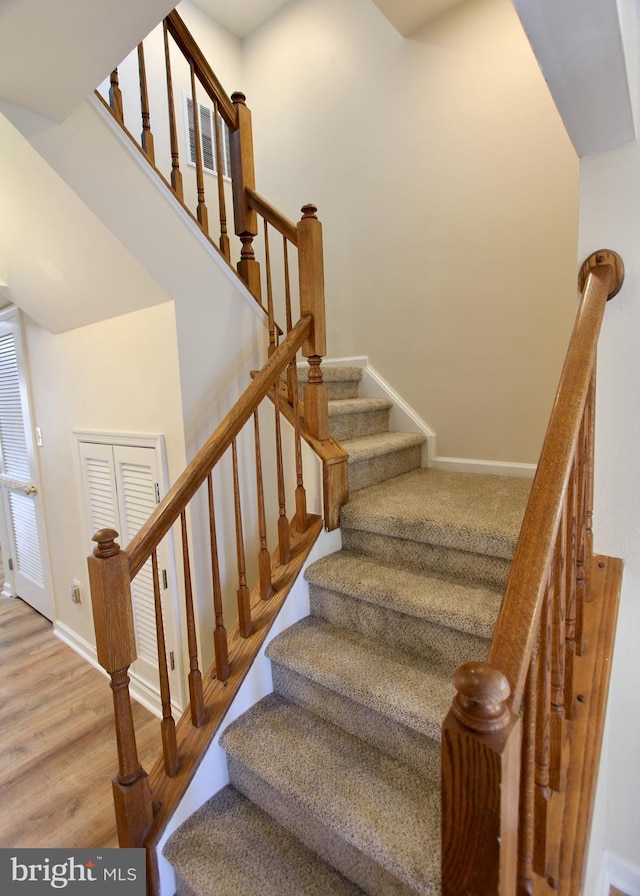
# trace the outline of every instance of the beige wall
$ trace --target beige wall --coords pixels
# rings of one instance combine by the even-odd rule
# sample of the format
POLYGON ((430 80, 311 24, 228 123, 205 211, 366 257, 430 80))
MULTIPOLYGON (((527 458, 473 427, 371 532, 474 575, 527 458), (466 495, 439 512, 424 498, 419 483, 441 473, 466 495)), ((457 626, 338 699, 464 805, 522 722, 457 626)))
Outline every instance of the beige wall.
POLYGON ((526 462, 536 462, 574 312, 576 254, 578 162, 509 0, 476 0, 460 5, 408 41, 402 38, 369 0, 297 0, 244 43, 246 91, 254 116, 257 180, 261 191, 293 218, 303 201, 314 200, 324 224, 330 356, 363 354, 437 432, 439 455, 526 462))
POLYGON ((54 336, 28 318, 23 319, 31 384, 34 425, 42 429, 43 445, 37 450, 53 585, 56 618, 88 642, 94 643, 86 560, 87 551, 83 525, 83 507, 73 429, 112 431, 127 433, 165 435, 170 480, 174 479, 183 468, 185 456, 174 309, 171 302, 54 336), (69 595, 69 586, 74 578, 80 580, 84 599, 80 605, 72 604, 69 595))

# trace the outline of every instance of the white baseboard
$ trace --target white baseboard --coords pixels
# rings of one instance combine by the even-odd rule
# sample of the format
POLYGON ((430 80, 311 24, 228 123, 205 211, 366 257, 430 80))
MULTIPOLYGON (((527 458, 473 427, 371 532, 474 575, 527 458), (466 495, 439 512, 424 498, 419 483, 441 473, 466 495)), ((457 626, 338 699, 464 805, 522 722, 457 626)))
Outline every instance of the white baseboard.
MULTIPOLYGON (((53 628, 54 634, 75 651, 92 666, 96 669, 108 680, 109 676, 97 661, 96 647, 80 636, 69 627, 56 619, 53 628)), ((154 715, 158 718, 162 718, 162 711, 158 694, 148 685, 137 677, 134 673, 130 671, 130 682, 129 689, 132 697, 154 715)), ((173 710, 179 717, 182 711, 178 705, 172 705, 173 710)))
POLYGON ((390 428, 397 431, 416 432, 423 434, 426 440, 423 450, 422 466, 440 470, 480 473, 525 478, 533 478, 537 468, 535 464, 528 464, 438 456, 437 451, 437 434, 382 376, 376 369, 369 364, 367 356, 351 356, 339 358, 325 359, 322 363, 328 367, 343 366, 360 367, 363 371, 359 394, 365 398, 384 397, 394 402, 390 414, 390 428))
POLYGON ((609 896, 611 885, 629 896, 640 896, 640 868, 621 858, 605 850, 603 858, 602 869, 598 891, 598 896, 609 896))

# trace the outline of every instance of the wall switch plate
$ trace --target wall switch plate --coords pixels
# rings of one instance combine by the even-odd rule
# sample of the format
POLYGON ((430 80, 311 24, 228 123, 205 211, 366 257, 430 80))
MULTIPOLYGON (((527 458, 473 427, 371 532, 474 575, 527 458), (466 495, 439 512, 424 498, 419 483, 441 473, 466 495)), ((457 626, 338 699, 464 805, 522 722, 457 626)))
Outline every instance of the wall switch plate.
POLYGON ((72 602, 77 604, 81 603, 82 598, 81 593, 80 582, 74 579, 72 583, 69 588, 71 598, 72 602))
POLYGON ((37 447, 42 447, 43 443, 42 435, 42 431, 40 427, 35 427, 36 443, 37 447))

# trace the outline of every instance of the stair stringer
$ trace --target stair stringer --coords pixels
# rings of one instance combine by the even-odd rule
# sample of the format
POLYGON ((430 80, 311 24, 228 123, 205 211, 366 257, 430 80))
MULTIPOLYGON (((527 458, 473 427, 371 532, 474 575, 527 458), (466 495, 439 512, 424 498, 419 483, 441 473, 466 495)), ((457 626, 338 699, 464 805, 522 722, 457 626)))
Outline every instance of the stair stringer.
POLYGON ((337 529, 332 531, 322 531, 300 572, 262 647, 253 662, 214 739, 176 810, 155 847, 155 856, 160 884, 158 896, 173 896, 177 890, 174 870, 161 853, 165 844, 171 834, 190 816, 216 793, 229 783, 226 751, 219 744, 220 738, 228 726, 248 709, 264 697, 273 692, 271 663, 265 654, 269 643, 283 631, 310 614, 309 586, 303 575, 307 566, 327 555, 340 550, 342 546, 341 531, 337 529))

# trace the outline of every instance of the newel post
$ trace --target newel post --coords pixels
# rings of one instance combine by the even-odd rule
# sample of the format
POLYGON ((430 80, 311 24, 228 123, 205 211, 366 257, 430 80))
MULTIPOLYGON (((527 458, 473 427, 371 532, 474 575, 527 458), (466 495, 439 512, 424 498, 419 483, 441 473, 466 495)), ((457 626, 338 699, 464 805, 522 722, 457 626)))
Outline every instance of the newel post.
POLYGON ((97 546, 88 560, 89 575, 98 661, 110 676, 113 695, 118 757, 118 772, 113 781, 113 791, 119 842, 120 847, 141 847, 153 819, 151 791, 147 775, 139 763, 132 714, 128 670, 137 657, 131 596, 128 557, 114 540, 119 535, 114 529, 101 529, 94 536, 97 546))
POLYGON ((300 309, 301 315, 310 314, 313 318, 313 328, 302 346, 302 355, 308 359, 309 367, 308 385, 304 387, 303 395, 305 424, 313 436, 322 442, 329 438, 328 408, 328 391, 323 379, 321 367, 322 359, 326 354, 326 321, 325 306, 322 226, 316 215, 317 209, 314 205, 308 204, 302 207, 303 216, 297 226, 298 246, 300 309))
POLYGON ((442 896, 515 896, 518 844, 518 806, 520 781, 521 725, 519 717, 512 714, 507 704, 510 690, 507 680, 499 671, 484 663, 468 663, 457 670, 454 679, 457 692, 442 730, 442 896))
POLYGON ((231 97, 237 116, 237 129, 230 132, 230 154, 235 232, 242 242, 241 258, 237 265, 238 272, 252 294, 260 303, 261 299, 260 268, 255 256, 252 241, 258 233, 258 221, 256 211, 249 205, 246 189, 255 189, 255 178, 251 112, 246 105, 246 96, 240 92, 234 92, 231 97))

